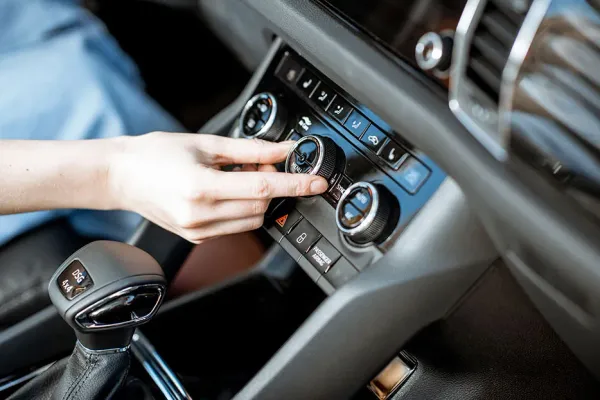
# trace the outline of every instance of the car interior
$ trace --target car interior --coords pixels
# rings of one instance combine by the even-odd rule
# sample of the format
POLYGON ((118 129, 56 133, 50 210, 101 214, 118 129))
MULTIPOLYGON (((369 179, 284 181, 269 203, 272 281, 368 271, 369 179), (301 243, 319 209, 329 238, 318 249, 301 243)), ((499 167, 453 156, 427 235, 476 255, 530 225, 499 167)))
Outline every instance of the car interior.
POLYGON ((145 220, 125 244, 78 235, 65 220, 55 220, 16 238, 0 248, 0 399, 8 398, 29 382, 49 374, 55 364, 77 369, 76 341, 100 354, 98 363, 85 366, 89 379, 78 398, 98 398, 94 386, 111 379, 116 389, 101 396, 128 399, 600 399, 600 14, 599 0, 94 0, 85 3, 139 66, 148 93, 191 132, 276 142, 294 139, 293 149, 277 170, 323 176, 329 183, 328 192, 314 197, 273 199, 262 227, 250 235, 264 250, 251 267, 200 287, 175 292, 168 290, 195 245, 145 220), (103 348, 131 348, 131 366, 126 370, 120 353, 102 353, 103 348))

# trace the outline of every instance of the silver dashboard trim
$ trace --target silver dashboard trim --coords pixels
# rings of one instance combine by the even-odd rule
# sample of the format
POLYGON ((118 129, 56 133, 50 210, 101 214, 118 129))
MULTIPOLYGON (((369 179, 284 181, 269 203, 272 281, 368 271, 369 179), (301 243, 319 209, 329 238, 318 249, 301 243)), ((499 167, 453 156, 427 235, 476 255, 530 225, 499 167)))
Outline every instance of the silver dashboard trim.
POLYGON ((518 75, 539 28, 546 15, 552 0, 534 0, 529 10, 517 35, 502 75, 499 108, 499 132, 504 136, 510 138, 510 129, 512 108, 518 75))
MULTIPOLYGON (((473 36, 478 24, 474 24, 473 21, 479 21, 488 0, 468 0, 464 8, 454 36, 454 44, 450 74, 449 107, 456 117, 467 129, 493 156, 502 161, 506 159, 507 155, 505 147, 502 143, 502 138, 492 137, 487 129, 474 119, 464 108, 466 103, 464 90, 480 91, 475 85, 471 85, 465 78, 465 74, 470 46, 473 36), (467 90, 466 84, 470 86, 467 90)), ((488 118, 494 119, 494 115, 488 118)), ((484 113, 485 109, 480 112, 484 113)))

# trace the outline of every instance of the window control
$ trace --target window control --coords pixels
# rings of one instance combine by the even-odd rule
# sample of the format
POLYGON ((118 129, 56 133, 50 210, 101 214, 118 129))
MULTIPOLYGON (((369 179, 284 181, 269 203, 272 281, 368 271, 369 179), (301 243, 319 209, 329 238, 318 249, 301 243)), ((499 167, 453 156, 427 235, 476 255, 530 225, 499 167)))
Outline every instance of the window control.
POLYGON ((319 232, 304 218, 291 232, 287 237, 288 239, 301 253, 306 254, 312 246, 321 236, 319 232))

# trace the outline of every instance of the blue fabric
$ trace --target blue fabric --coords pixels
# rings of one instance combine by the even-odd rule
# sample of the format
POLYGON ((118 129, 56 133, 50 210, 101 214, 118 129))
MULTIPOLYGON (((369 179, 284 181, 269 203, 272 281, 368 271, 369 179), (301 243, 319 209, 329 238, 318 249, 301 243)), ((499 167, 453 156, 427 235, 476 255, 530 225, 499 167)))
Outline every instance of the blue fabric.
MULTIPOLYGON (((181 125, 144 93, 144 87, 137 68, 109 34, 101 22, 80 6, 76 0, 0 0, 0 139, 65 140, 103 138, 124 135, 136 135, 153 131, 183 131, 181 125)), ((103 212, 87 210, 59 210, 0 216, 0 245, 21 233, 57 217, 68 216, 71 223, 82 234, 125 240, 142 218, 137 215, 125 212, 103 212)))

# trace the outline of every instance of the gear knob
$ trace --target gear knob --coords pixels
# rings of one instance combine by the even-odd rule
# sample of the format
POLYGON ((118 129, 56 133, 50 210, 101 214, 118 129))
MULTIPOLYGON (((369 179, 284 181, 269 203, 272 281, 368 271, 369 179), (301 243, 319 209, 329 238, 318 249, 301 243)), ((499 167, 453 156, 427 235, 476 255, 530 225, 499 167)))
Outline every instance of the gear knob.
POLYGON ((59 268, 50 281, 49 288, 50 299, 63 319, 73 328, 80 343, 87 348, 93 350, 103 350, 124 348, 129 345, 135 327, 149 321, 159 309, 165 295, 166 281, 161 267, 149 254, 138 248, 127 244, 108 241, 96 241, 85 246, 69 257, 59 268))

